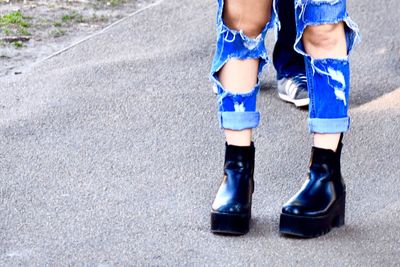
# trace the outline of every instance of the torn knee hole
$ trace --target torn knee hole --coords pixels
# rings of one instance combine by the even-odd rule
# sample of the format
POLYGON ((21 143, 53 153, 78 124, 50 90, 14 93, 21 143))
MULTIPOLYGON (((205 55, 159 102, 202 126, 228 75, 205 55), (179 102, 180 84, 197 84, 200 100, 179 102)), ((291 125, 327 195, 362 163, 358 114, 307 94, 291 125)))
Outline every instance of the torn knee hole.
POLYGON ((258 79, 259 59, 246 59, 242 60, 234 58, 232 58, 227 61, 217 73, 218 78, 222 85, 228 90, 237 93, 241 93, 246 92, 252 89, 258 83, 258 79))
POLYGON ((242 32, 250 38, 256 38, 262 32, 269 20, 268 13, 262 14, 265 12, 249 12, 247 8, 244 8, 245 3, 240 3, 240 1, 226 1, 222 14, 223 21, 225 22, 226 26, 233 30, 242 32), (260 14, 253 14, 258 13, 260 14))
POLYGON ((345 38, 344 23, 342 20, 341 22, 334 24, 313 25, 309 25, 305 28, 302 39, 303 39, 303 42, 315 47, 324 47, 329 48, 334 46, 345 38))

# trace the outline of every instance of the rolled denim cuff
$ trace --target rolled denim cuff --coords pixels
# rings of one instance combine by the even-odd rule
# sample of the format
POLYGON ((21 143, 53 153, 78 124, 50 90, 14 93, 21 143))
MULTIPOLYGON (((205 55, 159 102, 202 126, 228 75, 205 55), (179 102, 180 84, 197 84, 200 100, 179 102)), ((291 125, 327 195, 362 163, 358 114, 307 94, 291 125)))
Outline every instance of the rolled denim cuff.
POLYGON ((343 118, 309 118, 308 120, 308 124, 310 133, 338 133, 347 132, 349 129, 350 123, 350 119, 349 117, 345 117, 343 118))
POLYGON ((237 130, 241 130, 255 128, 259 125, 260 117, 260 113, 256 111, 254 112, 236 112, 232 111, 234 112, 218 112, 218 113, 220 128, 225 129, 237 130))

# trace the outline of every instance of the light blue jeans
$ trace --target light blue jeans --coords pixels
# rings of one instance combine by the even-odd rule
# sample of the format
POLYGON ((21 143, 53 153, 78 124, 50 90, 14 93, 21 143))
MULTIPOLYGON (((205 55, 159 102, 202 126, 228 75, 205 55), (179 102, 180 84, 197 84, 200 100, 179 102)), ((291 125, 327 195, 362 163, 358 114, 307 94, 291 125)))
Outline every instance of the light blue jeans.
POLYGON ((296 52, 304 57, 310 101, 308 123, 310 132, 323 133, 336 133, 345 132, 349 129, 350 121, 348 113, 350 79, 349 62, 348 56, 359 36, 358 27, 350 18, 346 10, 346 0, 274 0, 271 18, 262 31, 256 38, 250 38, 241 31, 237 31, 227 27, 222 18, 224 4, 224 0, 218 0, 217 23, 217 45, 211 68, 210 76, 217 89, 218 95, 218 117, 221 128, 225 129, 240 130, 254 128, 259 125, 260 115, 256 107, 256 98, 260 88, 260 80, 262 71, 269 61, 268 54, 265 45, 265 37, 268 30, 274 27, 280 28, 280 20, 285 18, 278 18, 277 7, 278 1, 294 1, 294 12, 296 24, 296 36, 293 48, 296 52), (301 40, 305 28, 309 25, 332 24, 343 21, 345 24, 345 31, 347 43, 347 56, 339 59, 335 58, 315 59, 306 53, 301 40), (225 90, 218 78, 218 72, 230 58, 246 59, 259 58, 258 82, 252 89, 244 93, 236 93, 225 90))

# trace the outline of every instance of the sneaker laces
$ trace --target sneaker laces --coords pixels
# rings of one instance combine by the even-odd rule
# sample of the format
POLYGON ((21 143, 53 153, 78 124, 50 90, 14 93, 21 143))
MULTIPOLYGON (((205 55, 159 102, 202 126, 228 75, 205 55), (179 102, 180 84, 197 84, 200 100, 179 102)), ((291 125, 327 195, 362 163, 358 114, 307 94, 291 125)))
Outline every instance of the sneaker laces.
POLYGON ((285 87, 286 94, 293 98, 295 98, 295 97, 299 91, 303 91, 306 90, 307 86, 307 79, 306 75, 302 74, 299 74, 292 77, 288 78, 287 77, 287 81, 285 87))
POLYGON ((298 75, 291 77, 291 80, 299 87, 306 88, 307 84, 307 79, 306 75, 302 74, 298 74, 298 75))

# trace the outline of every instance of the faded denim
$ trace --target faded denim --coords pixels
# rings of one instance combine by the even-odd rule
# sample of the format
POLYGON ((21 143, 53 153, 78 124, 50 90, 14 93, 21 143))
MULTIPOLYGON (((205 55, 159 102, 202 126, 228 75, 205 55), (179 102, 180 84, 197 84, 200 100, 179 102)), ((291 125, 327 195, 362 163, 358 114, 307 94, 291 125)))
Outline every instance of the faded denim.
MULTIPOLYGON (((349 129, 350 121, 348 114, 350 70, 348 56, 338 59, 329 58, 323 59, 314 59, 305 52, 301 39, 305 28, 309 25, 333 24, 344 20, 348 55, 359 37, 359 31, 357 26, 350 18, 346 10, 346 0, 294 0, 294 12, 296 28, 293 49, 304 58, 310 100, 308 124, 310 132, 325 133, 335 133, 344 132, 349 129)), ((240 130, 254 128, 259 125, 260 115, 256 107, 256 98, 260 88, 260 79, 262 71, 269 61, 268 54, 265 47, 265 35, 269 29, 275 27, 279 30, 281 22, 284 18, 279 18, 277 10, 279 6, 279 1, 290 1, 288 0, 274 0, 271 18, 262 31, 256 38, 249 38, 241 31, 236 31, 228 28, 222 18, 224 0, 218 0, 217 23, 217 45, 211 68, 210 76, 218 92, 218 114, 220 126, 225 129, 240 130), (254 88, 245 93, 233 93, 224 89, 218 78, 218 72, 230 58, 246 59, 253 58, 259 58, 258 81, 254 88)))

